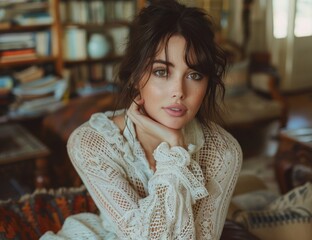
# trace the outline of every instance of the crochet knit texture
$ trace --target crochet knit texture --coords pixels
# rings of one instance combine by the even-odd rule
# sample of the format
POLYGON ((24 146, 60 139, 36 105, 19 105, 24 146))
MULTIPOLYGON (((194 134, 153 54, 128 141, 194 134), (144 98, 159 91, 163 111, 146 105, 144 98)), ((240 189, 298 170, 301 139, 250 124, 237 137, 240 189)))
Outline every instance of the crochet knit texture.
MULTIPOLYGON (((136 137, 134 125, 128 117, 126 121, 126 127, 122 133, 111 119, 113 112, 95 113, 89 120, 73 132, 68 142, 68 151, 72 162, 100 211, 100 216, 88 213, 83 213, 69 217, 65 222, 62 229, 56 234, 48 231, 41 239, 178 239, 219 239, 221 234, 230 200, 241 166, 242 156, 240 147, 235 139, 228 133, 216 124, 212 124, 211 128, 204 128, 195 120, 189 123, 184 130, 185 138, 188 144, 188 150, 178 146, 171 148, 167 142, 162 142, 155 150, 153 155, 156 162, 157 169, 154 173, 149 166, 143 149, 136 137)), ((117 114, 123 113, 121 109, 117 114)))

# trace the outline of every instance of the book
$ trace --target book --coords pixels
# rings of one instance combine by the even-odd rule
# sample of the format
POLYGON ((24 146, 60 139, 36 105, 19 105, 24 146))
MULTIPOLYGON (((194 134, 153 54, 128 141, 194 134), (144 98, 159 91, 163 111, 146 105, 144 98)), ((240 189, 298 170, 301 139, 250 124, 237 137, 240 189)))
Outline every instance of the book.
POLYGON ((13 81, 12 77, 8 75, 3 75, 5 76, 0 76, 0 97, 3 97, 8 96, 8 95, 11 91, 13 87, 14 82, 13 81))
POLYGON ((4 22, 3 19, 0 23, 0 30, 3 29, 9 29, 10 28, 12 24, 11 21, 5 20, 4 22))
POLYGON ((10 50, 15 49, 34 48, 35 48, 35 41, 33 40, 20 41, 16 41, 16 38, 15 41, 12 41, 0 43, 0 51, 10 50))
POLYGON ((123 14, 122 19, 128 21, 132 21, 134 18, 136 12, 135 5, 134 6, 133 2, 129 1, 124 1, 123 4, 123 14))
POLYGON ((115 54, 118 56, 122 56, 124 54, 126 46, 126 41, 129 34, 129 28, 127 27, 117 27, 109 29, 109 35, 112 37, 113 41, 115 54))
POLYGON ((64 58, 68 60, 75 60, 86 59, 87 57, 87 33, 85 29, 83 29, 76 27, 68 27, 65 31, 64 37, 63 42, 64 40, 64 50, 63 55, 64 53, 64 58))
POLYGON ((2 57, 15 56, 22 55, 35 54, 36 52, 34 48, 25 48, 23 49, 15 49, 3 51, 0 51, 0 58, 2 57))
POLYGON ((62 101, 61 101, 57 99, 53 96, 49 96, 43 98, 27 101, 24 102, 20 104, 14 109, 15 113, 22 114, 30 115, 35 113, 42 112, 47 112, 55 109, 63 105, 62 101))
POLYGON ((35 59, 37 56, 35 49, 31 48, 25 48, 27 49, 12 50, 0 51, 0 62, 6 63, 4 62, 18 61, 22 60, 35 59))
POLYGON ((51 32, 49 31, 40 31, 42 32, 38 32, 35 34, 36 50, 38 56, 50 56, 52 51, 51 46, 51 32))
POLYGON ((41 67, 35 66, 31 66, 21 71, 13 73, 13 77, 17 79, 20 83, 25 83, 33 81, 37 79, 38 79, 42 78, 44 74, 44 69, 41 67))
POLYGON ((36 54, 30 54, 26 55, 26 54, 24 55, 13 56, 9 56, 1 58, 0 59, 0 63, 9 63, 18 61, 22 61, 33 60, 37 59, 37 58, 36 54))
POLYGON ((22 2, 17 4, 13 4, 7 9, 16 12, 18 11, 23 12, 27 11, 32 12, 36 11, 41 10, 41 11, 46 9, 50 6, 49 5, 48 1, 29 1, 25 2, 22 2))
MULTIPOLYGON (((6 34, 0 35, 0 56, 7 55, 2 53, 7 51, 10 50, 15 50, 34 49, 38 56, 47 56, 51 55, 51 33, 48 29, 47 31, 43 31, 33 32, 25 34, 21 33, 13 34, 6 34)), ((19 53, 19 51, 14 51, 14 53, 19 53)))
POLYGON ((90 19, 92 23, 99 24, 103 24, 105 21, 105 15, 106 17, 105 10, 105 6, 103 1, 99 1, 99 0, 97 1, 93 1, 89 3, 90 5, 91 10, 92 14, 91 15, 91 19, 90 19))
POLYGON ((10 116, 17 117, 15 116, 36 115, 53 111, 65 105, 63 98, 64 97, 69 85, 69 80, 64 78, 65 79, 59 79, 52 75, 49 75, 37 81, 25 84, 24 84, 19 88, 14 88, 13 91, 17 96, 17 100, 12 104, 10 106, 10 116))
POLYGON ((9 50, 32 48, 35 48, 35 33, 33 32, 23 32, 21 33, 9 33, 1 34, 0 37, 0 52, 6 51, 9 50))
POLYGON ((15 17, 14 20, 17 24, 22 25, 26 25, 51 24, 53 21, 53 19, 48 12, 26 12, 15 17))
POLYGON ((53 75, 48 75, 44 77, 31 82, 20 84, 18 86, 14 87, 12 91, 15 96, 21 97, 31 95, 45 95, 49 93, 54 92, 56 87, 57 77, 53 75))
POLYGON ((34 40, 34 33, 32 32, 24 32, 20 33, 5 33, 0 35, 0 43, 4 43, 17 42, 29 41, 34 40))

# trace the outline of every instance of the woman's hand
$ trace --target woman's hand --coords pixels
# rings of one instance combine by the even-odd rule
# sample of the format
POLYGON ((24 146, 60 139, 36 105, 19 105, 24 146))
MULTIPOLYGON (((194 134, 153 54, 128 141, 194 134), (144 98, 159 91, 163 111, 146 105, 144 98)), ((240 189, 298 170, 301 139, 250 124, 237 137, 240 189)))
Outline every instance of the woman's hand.
POLYGON ((181 130, 172 129, 165 126, 157 122, 151 118, 145 113, 144 106, 144 100, 137 97, 131 105, 127 112, 128 116, 136 126, 136 128, 140 128, 143 132, 155 138, 161 142, 167 142, 171 146, 180 146, 185 147, 184 138, 181 130))

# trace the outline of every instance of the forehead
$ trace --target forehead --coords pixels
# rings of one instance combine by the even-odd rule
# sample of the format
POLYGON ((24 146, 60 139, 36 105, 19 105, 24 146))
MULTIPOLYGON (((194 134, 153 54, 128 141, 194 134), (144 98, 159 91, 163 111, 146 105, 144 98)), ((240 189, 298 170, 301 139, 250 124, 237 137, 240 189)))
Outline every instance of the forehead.
POLYGON ((197 62, 197 58, 194 50, 190 43, 189 45, 186 40, 183 36, 179 35, 173 35, 173 36, 163 39, 159 44, 155 55, 155 59, 159 59, 172 61, 183 58, 183 60, 187 59, 191 64, 195 64, 197 62))

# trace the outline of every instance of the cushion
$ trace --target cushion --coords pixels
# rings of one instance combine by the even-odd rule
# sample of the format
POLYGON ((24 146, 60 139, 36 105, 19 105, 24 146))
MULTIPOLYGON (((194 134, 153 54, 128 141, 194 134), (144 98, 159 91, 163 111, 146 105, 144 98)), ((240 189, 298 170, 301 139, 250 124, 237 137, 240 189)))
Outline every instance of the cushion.
POLYGON ((244 211, 236 212, 236 216, 234 216, 235 221, 241 224, 253 234, 263 240, 274 240, 278 239, 289 240, 297 239, 304 240, 311 240, 312 232, 312 183, 307 183, 304 185, 296 188, 290 191, 286 194, 276 199, 266 207, 266 209, 258 211, 244 211))
POLYGON ((26 195, 18 200, 9 200, 0 202, 0 239, 37 239, 44 233, 49 230, 56 232, 60 229, 64 221, 69 215, 84 212, 98 213, 98 210, 92 199, 84 186, 77 188, 62 188, 54 190, 37 190, 32 194, 26 195))
POLYGON ((282 105, 278 101, 274 100, 267 99, 260 96, 251 90, 247 90, 244 94, 236 96, 230 97, 225 98, 225 112, 223 117, 226 124, 230 126, 238 124, 242 125, 255 122, 267 121, 273 119, 279 119, 282 113, 282 105))

